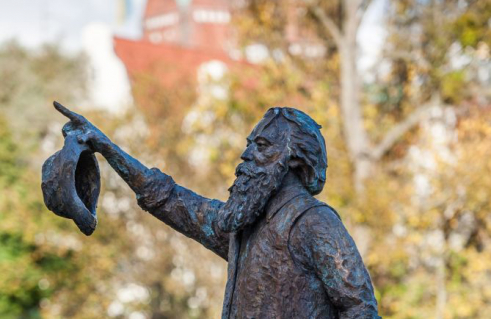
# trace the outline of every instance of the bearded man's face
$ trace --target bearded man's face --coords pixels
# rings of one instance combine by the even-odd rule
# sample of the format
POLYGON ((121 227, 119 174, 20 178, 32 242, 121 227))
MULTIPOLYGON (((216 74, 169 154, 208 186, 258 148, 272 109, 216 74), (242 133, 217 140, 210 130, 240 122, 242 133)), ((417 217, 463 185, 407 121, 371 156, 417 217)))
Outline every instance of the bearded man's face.
POLYGON ((241 230, 255 223, 256 220, 264 215, 265 206, 271 197, 280 187, 288 171, 288 162, 289 158, 287 146, 288 125, 282 117, 278 116, 272 119, 264 118, 256 127, 247 139, 248 145, 241 157, 243 161, 236 169, 236 179, 229 189, 230 197, 220 211, 221 219, 219 225, 223 232, 233 232, 241 230))

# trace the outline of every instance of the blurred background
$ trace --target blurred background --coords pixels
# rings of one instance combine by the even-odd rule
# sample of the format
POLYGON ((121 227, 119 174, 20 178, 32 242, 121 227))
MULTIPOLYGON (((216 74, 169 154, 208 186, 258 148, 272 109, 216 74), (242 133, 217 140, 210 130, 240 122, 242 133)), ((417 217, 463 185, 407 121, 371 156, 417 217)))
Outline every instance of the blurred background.
POLYGON ((281 1, 261 0, 1 0, 0 7, 0 315, 1 319, 68 318, 80 319, 103 318, 152 319, 220 318, 226 273, 226 262, 139 209, 133 194, 100 156, 103 189, 98 206, 99 226, 91 237, 84 237, 70 220, 59 218, 45 208, 40 187, 42 162, 63 146, 61 129, 66 120, 51 107, 54 99, 83 114, 122 147, 149 167, 155 166, 174 177, 178 183, 208 197, 225 200, 248 133, 270 106, 292 106, 305 111, 323 126, 329 158, 326 187, 318 197, 336 208, 357 244, 374 282, 381 316, 393 319, 438 318, 489 318, 491 311, 491 0, 285 0, 281 1))

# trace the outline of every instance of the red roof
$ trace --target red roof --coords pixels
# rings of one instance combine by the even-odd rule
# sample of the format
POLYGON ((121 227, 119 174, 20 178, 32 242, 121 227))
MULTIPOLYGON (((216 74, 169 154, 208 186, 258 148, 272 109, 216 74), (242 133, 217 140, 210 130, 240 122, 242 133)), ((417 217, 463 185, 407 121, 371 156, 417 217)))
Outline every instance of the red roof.
POLYGON ((208 51, 201 49, 188 48, 177 45, 160 43, 156 44, 146 41, 137 41, 114 37, 115 52, 124 63, 131 78, 139 74, 145 73, 154 75, 161 81, 164 86, 172 86, 176 80, 186 76, 191 76, 193 80, 196 79, 196 73, 199 66, 207 61, 216 60, 221 61, 230 66, 244 63, 230 59, 228 55, 223 51, 208 51))

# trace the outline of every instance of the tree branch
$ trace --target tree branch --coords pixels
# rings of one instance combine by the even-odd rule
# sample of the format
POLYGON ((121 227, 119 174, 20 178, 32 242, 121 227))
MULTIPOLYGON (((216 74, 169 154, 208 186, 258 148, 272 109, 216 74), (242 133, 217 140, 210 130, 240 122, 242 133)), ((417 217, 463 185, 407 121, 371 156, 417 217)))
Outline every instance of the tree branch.
POLYGON ((429 107, 421 107, 410 115, 403 121, 394 126, 391 130, 389 130, 385 136, 379 144, 374 147, 371 151, 370 157, 374 160, 379 160, 386 152, 390 150, 401 137, 414 127, 427 115, 429 111, 429 107))
POLYGON ((342 45, 342 41, 343 35, 341 30, 331 18, 327 16, 320 6, 316 5, 311 5, 310 9, 314 15, 322 24, 328 31, 331 35, 332 36, 337 47, 340 48, 342 45))
MULTIPOLYGON (((410 130, 419 124, 421 120, 429 114, 434 107, 439 106, 443 106, 440 95, 436 92, 429 101, 415 111, 404 120, 396 125, 387 132, 385 136, 379 144, 372 148, 369 155, 372 160, 378 160, 388 151, 393 147, 400 138, 410 130)), ((465 107, 462 106, 454 108, 456 116, 457 115, 461 114, 468 109, 465 107)), ((448 107, 451 105, 445 105, 448 107)))
MULTIPOLYGON (((372 2, 372 0, 360 0, 358 6, 357 5, 356 24, 357 31, 369 6, 372 2)), ((347 0, 349 1, 351 0, 347 0)))
POLYGON ((360 12, 365 12, 369 5, 371 4, 372 0, 360 0, 358 6, 359 13, 360 12))

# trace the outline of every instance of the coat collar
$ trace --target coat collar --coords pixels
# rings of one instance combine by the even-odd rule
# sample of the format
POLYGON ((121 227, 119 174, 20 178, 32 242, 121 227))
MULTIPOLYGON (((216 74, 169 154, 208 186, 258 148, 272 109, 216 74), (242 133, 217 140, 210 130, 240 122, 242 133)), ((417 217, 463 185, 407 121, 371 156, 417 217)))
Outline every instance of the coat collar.
POLYGON ((304 187, 300 185, 292 185, 283 187, 271 198, 266 206, 266 218, 268 223, 282 207, 295 198, 302 195, 309 195, 308 191, 304 187))

